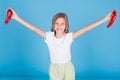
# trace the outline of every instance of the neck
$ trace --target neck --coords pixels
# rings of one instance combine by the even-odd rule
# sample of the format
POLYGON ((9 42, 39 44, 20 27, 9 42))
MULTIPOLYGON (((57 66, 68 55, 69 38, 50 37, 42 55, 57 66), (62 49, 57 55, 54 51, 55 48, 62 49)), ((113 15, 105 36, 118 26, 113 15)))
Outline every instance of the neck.
POLYGON ((65 32, 61 33, 55 33, 55 37, 58 38, 60 38, 64 36, 65 34, 65 32))

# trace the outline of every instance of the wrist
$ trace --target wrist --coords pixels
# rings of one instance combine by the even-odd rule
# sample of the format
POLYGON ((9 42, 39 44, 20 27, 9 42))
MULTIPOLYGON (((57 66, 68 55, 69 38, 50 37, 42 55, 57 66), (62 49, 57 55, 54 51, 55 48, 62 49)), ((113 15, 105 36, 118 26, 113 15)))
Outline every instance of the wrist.
POLYGON ((13 17, 13 19, 18 21, 20 17, 17 15, 13 17))
POLYGON ((103 19, 105 23, 108 19, 109 20, 106 16, 103 18, 103 19))

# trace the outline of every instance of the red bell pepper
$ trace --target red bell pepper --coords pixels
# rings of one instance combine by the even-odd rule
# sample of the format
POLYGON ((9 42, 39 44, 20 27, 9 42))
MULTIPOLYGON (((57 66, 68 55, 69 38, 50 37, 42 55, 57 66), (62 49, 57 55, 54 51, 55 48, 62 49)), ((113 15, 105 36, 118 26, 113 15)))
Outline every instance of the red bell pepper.
POLYGON ((7 23, 9 22, 11 18, 13 13, 11 9, 9 9, 8 8, 7 13, 5 20, 5 24, 9 24, 7 23))

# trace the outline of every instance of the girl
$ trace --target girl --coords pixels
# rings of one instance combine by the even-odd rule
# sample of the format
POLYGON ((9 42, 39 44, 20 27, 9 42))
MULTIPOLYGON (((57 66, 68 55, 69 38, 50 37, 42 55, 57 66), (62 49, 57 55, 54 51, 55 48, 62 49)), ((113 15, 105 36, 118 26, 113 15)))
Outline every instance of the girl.
POLYGON ((77 30, 79 31, 72 32, 68 32, 68 29, 69 27, 67 15, 64 13, 59 13, 55 15, 52 21, 52 28, 51 32, 45 32, 42 30, 27 22, 18 16, 13 9, 11 9, 13 13, 12 18, 13 19, 24 25, 28 28, 35 32, 39 35, 45 39, 45 42, 48 46, 50 54, 50 62, 51 62, 49 71, 50 79, 51 80, 75 80, 75 72, 74 67, 71 61, 71 56, 70 47, 73 40, 84 33, 94 28, 110 19, 112 15, 112 12, 107 15, 103 18, 84 27, 84 28, 77 30))

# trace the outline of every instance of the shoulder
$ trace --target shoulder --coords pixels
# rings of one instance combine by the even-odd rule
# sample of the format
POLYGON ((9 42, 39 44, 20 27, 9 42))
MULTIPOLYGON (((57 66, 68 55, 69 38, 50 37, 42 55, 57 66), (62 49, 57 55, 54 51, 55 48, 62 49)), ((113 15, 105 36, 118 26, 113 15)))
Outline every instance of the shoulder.
POLYGON ((48 31, 50 32, 46 32, 46 36, 45 41, 46 43, 50 43, 53 39, 54 35, 54 32, 48 31))
POLYGON ((46 34, 53 34, 55 32, 48 31, 50 32, 46 32, 46 34))
POLYGON ((48 31, 50 32, 46 32, 46 36, 53 36, 54 34, 54 32, 48 31))
POLYGON ((68 32, 70 33, 66 33, 66 38, 70 40, 73 40, 73 32, 68 32))
POLYGON ((70 32, 65 34, 68 36, 71 36, 73 33, 74 32, 70 32))
POLYGON ((54 36, 54 32, 49 31, 51 32, 46 32, 46 39, 53 38, 54 36))

